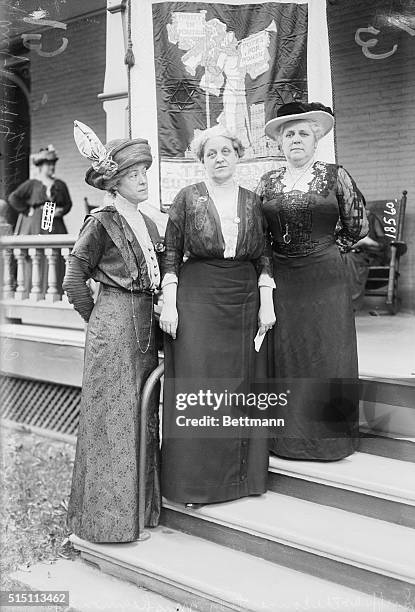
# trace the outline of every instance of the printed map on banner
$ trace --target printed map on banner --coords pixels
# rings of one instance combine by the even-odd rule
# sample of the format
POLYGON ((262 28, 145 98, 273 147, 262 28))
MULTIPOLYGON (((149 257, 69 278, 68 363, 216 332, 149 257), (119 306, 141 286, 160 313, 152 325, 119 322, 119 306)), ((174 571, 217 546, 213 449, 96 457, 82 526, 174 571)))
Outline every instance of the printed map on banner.
POLYGON ((162 205, 169 205, 180 188, 204 178, 203 166, 195 161, 189 147, 195 132, 219 124, 238 134, 245 147, 245 154, 239 169, 241 182, 245 187, 254 188, 261 174, 272 166, 279 154, 275 143, 264 136, 265 121, 274 116, 279 106, 294 99, 302 100, 307 98, 306 68, 307 6, 303 4, 270 2, 260 5, 240 5, 165 2, 153 5, 153 19, 156 71, 161 190, 162 205))

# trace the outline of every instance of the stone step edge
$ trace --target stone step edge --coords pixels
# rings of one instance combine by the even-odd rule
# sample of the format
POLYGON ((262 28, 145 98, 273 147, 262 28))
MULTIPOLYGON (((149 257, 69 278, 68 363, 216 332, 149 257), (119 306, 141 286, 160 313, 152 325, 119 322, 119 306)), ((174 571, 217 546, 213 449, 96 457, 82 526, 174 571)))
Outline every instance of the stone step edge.
POLYGON ((360 432, 364 434, 368 434, 370 437, 374 437, 385 438, 392 441, 400 442, 404 442, 415 445, 415 437, 409 436, 411 437, 406 437, 400 434, 396 433, 391 433, 379 430, 374 429, 369 427, 365 424, 360 423, 359 428, 360 432))
MULTIPOLYGON (((193 612, 187 608, 184 608, 178 603, 155 592, 139 586, 101 571, 82 559, 68 560, 62 558, 52 563, 40 562, 35 564, 25 571, 17 570, 10 575, 19 590, 28 590, 32 591, 53 590, 58 591, 69 590, 69 606, 64 608, 58 607, 63 612, 87 612, 98 609, 102 612, 112 612, 117 609, 124 610, 122 603, 130 602, 136 606, 138 610, 163 610, 163 612, 193 612)), ((46 609, 55 610, 55 605, 46 609)))
MULTIPOLYGON (((403 582, 411 584, 415 584, 415 575, 408 575, 408 571, 404 574, 396 571, 392 571, 381 566, 368 556, 365 562, 360 561, 350 556, 343 556, 327 550, 325 544, 328 540, 321 539, 312 544, 307 544, 293 538, 290 531, 284 535, 277 536, 273 534, 240 524, 236 521, 227 520, 213 516, 209 516, 209 509, 207 505, 203 507, 203 514, 196 510, 188 509, 181 505, 170 502, 163 497, 163 508, 200 519, 213 524, 220 525, 228 529, 243 533, 244 532, 258 538, 284 545, 294 549, 303 551, 319 557, 327 558, 344 565, 350 565, 360 569, 368 571, 374 574, 381 575, 403 582)), ((414 530, 408 527, 403 527, 361 515, 354 515, 364 520, 374 521, 382 525, 383 529, 393 529, 397 527, 408 530, 408 534, 414 530)), ((344 513, 353 514, 347 511, 331 507, 327 507, 322 505, 320 509, 333 513, 344 513)), ((293 503, 305 501, 290 496, 293 503)), ((307 501, 306 503, 316 506, 321 505, 307 501)), ((266 495, 279 495, 268 491, 266 495)))
POLYGON ((368 371, 364 372, 363 370, 359 372, 359 380, 363 382, 377 382, 401 386, 411 387, 415 387, 415 375, 407 376, 392 376, 388 375, 383 372, 377 373, 373 371, 368 371))
POLYGON ((84 348, 85 340, 85 331, 83 330, 68 328, 42 326, 19 324, 0 324, 0 337, 12 340, 24 340, 34 342, 42 342, 48 344, 84 348))
MULTIPOLYGON (((183 539, 195 542, 196 558, 190 560, 192 571, 199 566, 196 561, 200 557, 206 559, 209 555, 209 550, 215 552, 215 558, 218 563, 212 566, 217 572, 217 579, 209 581, 201 568, 202 574, 197 587, 191 583, 193 578, 182 572, 178 577, 174 558, 168 571, 163 567, 156 570, 146 558, 136 559, 134 564, 119 557, 109 545, 94 545, 73 535, 70 538, 75 548, 81 551, 81 555, 99 565, 104 572, 111 572, 111 568, 115 568, 115 575, 119 577, 123 570, 129 570, 140 576, 153 582, 153 591, 159 584, 164 591, 157 590, 166 597, 178 599, 175 592, 188 593, 209 603, 208 607, 199 609, 211 612, 219 608, 211 608, 213 602, 223 610, 237 610, 243 612, 255 612, 260 610, 274 612, 274 600, 271 608, 258 599, 252 604, 243 590, 242 574, 255 579, 259 598, 269 584, 274 584, 279 580, 287 580, 287 577, 300 582, 300 593, 306 585, 305 603, 308 607, 314 594, 309 587, 325 588, 344 600, 353 595, 370 606, 361 610, 372 612, 377 603, 381 606, 382 612, 403 612, 407 609, 382 597, 379 601, 375 592, 370 595, 348 587, 267 561, 244 552, 236 551, 225 546, 208 541, 195 536, 169 529, 170 533, 179 534, 183 539), (229 591, 221 593, 221 598, 218 597, 218 584, 228 584, 237 581, 238 590, 238 601, 229 591), (220 562, 224 557, 226 561, 225 569, 229 571, 229 575, 224 574, 220 562), (272 571, 272 582, 266 582, 270 571, 272 571), (165 591, 173 588, 173 592, 165 591)), ((167 555, 163 554, 163 564, 166 565, 166 556, 170 564, 171 551, 167 550, 167 555)), ((290 588, 294 598, 297 591, 290 588)), ((350 612, 357 612, 356 608, 351 608, 350 612)), ((267 598, 271 598, 268 591, 267 598)), ((131 574, 127 579, 131 580, 131 574)), ((174 550, 180 551, 179 547, 174 550)))
MULTIPOLYGON (((325 475, 316 473, 320 469, 324 473, 324 467, 313 463, 309 466, 301 465, 300 468, 298 462, 278 458, 274 456, 270 456, 269 471, 277 474, 281 474, 293 478, 321 484, 327 486, 350 491, 368 496, 386 500, 415 507, 415 489, 406 489, 407 493, 413 497, 388 493, 387 491, 371 486, 372 481, 368 478, 366 484, 362 482, 360 487, 358 483, 348 482, 346 478, 341 474, 342 466, 340 461, 337 464, 339 471, 337 476, 329 474, 325 475)), ((375 458, 380 463, 399 460, 385 458, 380 456, 375 458)), ((357 456, 362 453, 356 453, 357 456)), ((355 459, 354 455, 351 460, 355 459)), ((378 482, 377 485, 382 484, 378 482)))
MULTIPOLYGON (((93 551, 78 548, 81 553, 81 558, 89 564, 93 564, 103 573, 111 576, 120 580, 127 580, 133 583, 138 588, 144 588, 170 600, 176 599, 186 606, 186 612, 209 612, 213 610, 223 612, 252 612, 250 608, 241 607, 232 603, 229 598, 220 599, 207 588, 202 589, 186 584, 184 574, 180 581, 164 575, 162 571, 158 573, 146 569, 143 563, 132 564, 117 558, 93 551), (134 576, 140 577, 138 581, 134 582, 134 576)), ((76 543, 72 541, 76 548, 76 543)))

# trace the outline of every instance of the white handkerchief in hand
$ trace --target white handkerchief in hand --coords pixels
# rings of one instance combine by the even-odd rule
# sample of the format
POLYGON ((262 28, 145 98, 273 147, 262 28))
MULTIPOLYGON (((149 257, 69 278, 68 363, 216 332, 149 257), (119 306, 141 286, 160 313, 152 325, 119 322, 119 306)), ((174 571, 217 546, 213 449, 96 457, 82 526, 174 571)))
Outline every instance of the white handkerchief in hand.
POLYGON ((266 331, 264 334, 260 334, 258 329, 258 331, 254 339, 254 343, 255 351, 258 352, 259 352, 266 334, 266 331))

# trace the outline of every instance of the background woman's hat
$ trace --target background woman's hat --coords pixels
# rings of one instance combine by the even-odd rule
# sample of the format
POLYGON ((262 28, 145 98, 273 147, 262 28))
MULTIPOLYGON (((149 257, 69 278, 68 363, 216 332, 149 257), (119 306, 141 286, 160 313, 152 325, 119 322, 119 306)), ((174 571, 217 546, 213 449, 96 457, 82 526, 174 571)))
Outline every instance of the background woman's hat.
POLYGON ((286 123, 295 120, 302 120, 310 119, 318 123, 322 131, 321 137, 325 136, 333 128, 334 122, 333 112, 330 108, 325 106, 320 103, 313 103, 291 102, 281 106, 277 112, 277 117, 267 122, 265 126, 265 133, 270 138, 276 140, 280 127, 286 123))
POLYGON ((50 145, 46 148, 42 148, 38 153, 33 155, 32 158, 33 164, 38 166, 46 162, 55 162, 59 159, 53 146, 54 145, 50 145))

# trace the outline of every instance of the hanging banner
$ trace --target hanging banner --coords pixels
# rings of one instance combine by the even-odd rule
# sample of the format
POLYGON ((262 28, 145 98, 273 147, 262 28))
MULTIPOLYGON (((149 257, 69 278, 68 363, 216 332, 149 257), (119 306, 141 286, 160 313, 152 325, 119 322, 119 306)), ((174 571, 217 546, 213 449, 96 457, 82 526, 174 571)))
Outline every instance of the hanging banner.
POLYGON ((255 188, 259 177, 274 165, 279 153, 275 142, 265 137, 264 129, 266 121, 275 116, 278 107, 293 100, 307 100, 307 48, 308 8, 306 4, 272 2, 261 4, 234 5, 206 3, 160 2, 152 6, 158 125, 161 199, 163 207, 169 205, 181 187, 204 178, 203 167, 195 161, 189 147, 196 130, 202 130, 219 124, 236 133, 245 147, 245 155, 239 165, 239 177, 241 184, 249 188, 255 188))

